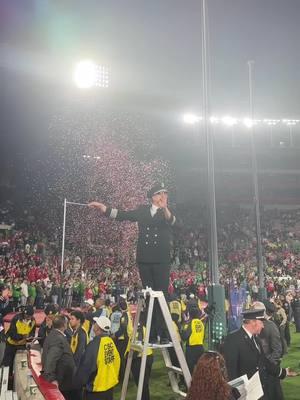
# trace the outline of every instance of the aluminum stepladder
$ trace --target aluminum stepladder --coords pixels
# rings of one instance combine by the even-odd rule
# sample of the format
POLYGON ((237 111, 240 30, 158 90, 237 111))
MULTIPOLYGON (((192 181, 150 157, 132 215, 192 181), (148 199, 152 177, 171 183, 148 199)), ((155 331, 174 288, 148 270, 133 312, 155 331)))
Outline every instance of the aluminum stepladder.
POLYGON ((167 369, 171 387, 174 393, 182 397, 186 397, 186 393, 182 392, 179 387, 176 374, 180 374, 183 375, 187 388, 189 388, 191 381, 191 377, 181 345, 177 337, 167 302, 162 291, 154 291, 148 288, 143 290, 139 298, 138 303, 137 311, 134 322, 133 334, 131 340, 122 388, 121 396, 121 400, 126 400, 126 396, 132 361, 134 351, 142 352, 142 356, 136 400, 141 400, 144 380, 147 354, 148 349, 156 350, 157 349, 161 350, 164 361, 167 369), (155 298, 159 305, 171 339, 170 344, 156 345, 150 345, 149 340, 155 298), (146 326, 146 331, 144 341, 143 343, 136 339, 138 326, 140 319, 140 315, 144 305, 146 296, 149 296, 149 302, 146 326), (180 367, 173 366, 169 355, 168 348, 174 348, 180 367))

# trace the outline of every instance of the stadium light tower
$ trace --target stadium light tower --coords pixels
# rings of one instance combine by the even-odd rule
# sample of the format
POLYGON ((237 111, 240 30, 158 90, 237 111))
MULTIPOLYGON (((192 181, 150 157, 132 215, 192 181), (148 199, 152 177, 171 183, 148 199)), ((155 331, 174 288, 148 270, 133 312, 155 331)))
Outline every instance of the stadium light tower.
POLYGON ((90 89, 95 87, 99 87, 106 88, 109 86, 109 69, 105 66, 96 64, 93 60, 82 60, 75 65, 73 73, 73 80, 76 86, 81 89, 90 89))

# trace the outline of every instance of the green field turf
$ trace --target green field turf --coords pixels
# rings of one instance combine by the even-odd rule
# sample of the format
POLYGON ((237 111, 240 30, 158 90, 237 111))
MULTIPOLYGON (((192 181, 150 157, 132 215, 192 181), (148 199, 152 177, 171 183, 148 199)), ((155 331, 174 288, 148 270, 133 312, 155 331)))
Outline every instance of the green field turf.
MULTIPOLYGON (((150 384, 151 400, 176 400, 179 398, 174 395, 170 387, 166 370, 164 367, 163 361, 158 350, 155 353, 155 360, 153 365, 150 384)), ((287 356, 285 356, 282 365, 285 367, 290 367, 300 372, 299 364, 300 360, 300 333, 296 333, 293 324, 291 328, 292 336, 292 340, 291 347, 287 356)), ((300 376, 293 378, 286 378, 282 383, 285 399, 286 400, 300 400, 300 376)), ((132 381, 130 381, 126 400, 136 400, 136 387, 132 381)), ((120 400, 121 387, 119 385, 115 392, 114 397, 115 400, 120 400)), ((202 400, 206 399, 198 399, 202 400)))

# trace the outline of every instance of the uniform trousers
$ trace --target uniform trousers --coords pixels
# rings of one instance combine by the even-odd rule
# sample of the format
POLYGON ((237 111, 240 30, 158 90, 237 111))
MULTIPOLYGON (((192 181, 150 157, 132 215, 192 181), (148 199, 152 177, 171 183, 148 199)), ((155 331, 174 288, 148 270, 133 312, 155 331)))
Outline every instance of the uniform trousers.
POLYGON ((195 345, 191 346, 187 344, 186 347, 186 359, 189 370, 192 376, 194 368, 196 365, 199 359, 204 352, 204 350, 203 345, 195 345))
POLYGON ((268 375, 264 387, 264 394, 265 392, 264 399, 267 400, 284 400, 283 391, 282 393, 281 383, 279 378, 274 376, 268 375))
POLYGON ((119 381, 122 382, 124 378, 126 363, 126 358, 125 353, 128 343, 128 339, 117 339, 115 343, 115 344, 120 356, 120 364, 119 377, 119 381))
MULTIPOLYGON (((149 382, 150 378, 153 360, 153 355, 148 355, 146 361, 145 372, 143 386, 142 396, 141 400, 150 400, 149 382)), ((141 363, 141 357, 134 357, 132 360, 131 370, 136 386, 138 386, 141 363)))
MULTIPOLYGON (((169 263, 138 263, 139 271, 142 282, 144 288, 149 287, 155 291, 163 291, 163 292, 167 301, 169 283, 170 267, 169 263)), ((150 339, 156 340, 158 334, 163 339, 168 339, 168 330, 165 324, 157 299, 154 303, 154 305, 151 328, 150 335, 150 339)))

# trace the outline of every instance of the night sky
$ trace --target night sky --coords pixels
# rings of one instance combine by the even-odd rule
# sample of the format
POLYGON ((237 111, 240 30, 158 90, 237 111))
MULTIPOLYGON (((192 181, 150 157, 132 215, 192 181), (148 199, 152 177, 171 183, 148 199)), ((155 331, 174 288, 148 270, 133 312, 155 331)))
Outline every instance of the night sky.
MULTIPOLYGON (((170 151, 170 135, 175 132, 175 141, 180 142, 181 127, 181 114, 186 111, 193 111, 201 114, 201 0, 196 0, 106 0, 0 0, 0 27, 1 165, 2 173, 10 176, 13 181, 24 169, 26 164, 44 155, 49 149, 49 126, 56 115, 72 108, 77 112, 90 106, 115 113, 127 111, 131 114, 145 115, 146 121, 155 121, 161 142, 160 151, 176 160, 177 147, 170 151), (74 63, 83 58, 90 58, 111 68, 111 85, 109 89, 82 93, 72 85, 71 76, 74 63)), ((247 60, 255 60, 254 83, 254 105, 255 115, 260 118, 300 118, 300 92, 299 88, 300 62, 299 40, 300 34, 300 0, 208 0, 209 16, 211 71, 211 110, 213 115, 231 115, 242 117, 248 114, 248 81, 247 60)))

